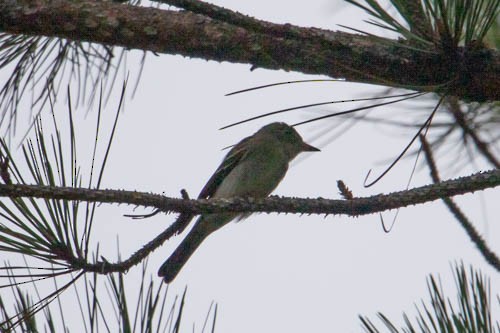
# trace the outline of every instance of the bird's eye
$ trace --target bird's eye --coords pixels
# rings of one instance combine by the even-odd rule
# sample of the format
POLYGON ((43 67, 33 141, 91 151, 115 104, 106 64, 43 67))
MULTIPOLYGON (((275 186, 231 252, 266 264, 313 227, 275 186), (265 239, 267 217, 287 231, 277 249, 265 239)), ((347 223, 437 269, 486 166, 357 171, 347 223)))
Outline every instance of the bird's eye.
POLYGON ((295 141, 299 138, 297 133, 293 128, 289 127, 286 128, 285 127, 282 133, 282 137, 288 142, 292 142, 295 141))

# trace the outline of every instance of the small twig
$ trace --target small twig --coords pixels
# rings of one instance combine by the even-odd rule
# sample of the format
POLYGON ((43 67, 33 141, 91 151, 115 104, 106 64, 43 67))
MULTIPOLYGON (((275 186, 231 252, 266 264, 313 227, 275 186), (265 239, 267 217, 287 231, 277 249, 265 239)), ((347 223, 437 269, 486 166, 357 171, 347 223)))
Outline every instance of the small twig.
POLYGON ((464 134, 465 135, 471 138, 479 152, 496 168, 500 168, 500 162, 494 155, 490 150, 488 144, 483 141, 477 134, 469 125, 466 118, 459 105, 456 97, 451 97, 446 100, 449 106, 448 110, 454 117, 457 124, 461 127, 464 134))
POLYGON ((190 196, 189 195, 185 189, 181 189, 180 194, 181 192, 181 197, 185 200, 190 200, 190 196))
POLYGON ((125 272, 135 265, 139 263, 151 253, 163 244, 167 240, 183 231, 192 219, 194 215, 188 214, 180 214, 176 221, 165 230, 152 240, 132 255, 126 260, 116 263, 110 263, 106 261, 98 261, 94 263, 89 263, 82 259, 76 260, 72 262, 69 262, 72 268, 81 269, 86 272, 95 272, 101 274, 107 274, 113 272, 125 272))
POLYGON ((354 197, 351 190, 348 188, 342 180, 338 180, 337 183, 338 188, 343 198, 347 200, 351 200, 355 198, 354 197))
MULTIPOLYGON (((443 197, 442 199, 457 220, 465 230, 471 240, 477 247, 486 261, 498 271, 500 271, 500 261, 494 252, 490 250, 478 232, 470 221, 450 197, 443 197)), ((420 136, 420 139, 427 162, 431 171, 431 177, 434 183, 439 183, 440 179, 436 165, 429 145, 424 136, 420 136)))
POLYGON ((316 38, 324 39, 323 30, 316 28, 311 28, 307 30, 301 29, 300 27, 289 24, 282 25, 264 21, 240 13, 232 10, 199 0, 152 0, 154 1, 167 4, 198 14, 203 15, 212 19, 219 21, 258 33, 263 33, 272 35, 276 37, 282 37, 309 40, 316 38))

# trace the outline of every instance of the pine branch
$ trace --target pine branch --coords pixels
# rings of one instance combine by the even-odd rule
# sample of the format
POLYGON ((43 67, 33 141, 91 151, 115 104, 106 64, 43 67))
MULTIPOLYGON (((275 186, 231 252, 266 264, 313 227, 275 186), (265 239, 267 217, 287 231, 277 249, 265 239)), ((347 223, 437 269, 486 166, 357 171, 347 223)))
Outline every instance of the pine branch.
POLYGON ((0 196, 13 198, 22 197, 69 200, 105 203, 130 204, 139 206, 152 207, 164 212, 178 212, 188 214, 232 212, 249 212, 315 214, 341 214, 351 216, 365 215, 427 202, 495 187, 500 185, 500 168, 488 171, 477 173, 470 176, 462 177, 416 188, 410 190, 372 196, 355 198, 351 200, 336 200, 320 198, 314 199, 292 198, 272 196, 264 199, 244 198, 200 200, 188 200, 141 192, 120 190, 98 190, 82 188, 29 185, 0 184, 0 196))
POLYGON ((0 195, 14 197, 30 197, 115 203, 124 203, 154 207, 163 211, 182 211, 176 222, 128 258, 116 263, 111 263, 104 259, 91 263, 81 256, 68 255, 64 257, 65 262, 71 269, 106 274, 113 272, 125 272, 140 262, 175 234, 182 232, 195 214, 232 211, 239 212, 270 212, 320 214, 342 214, 355 216, 377 212, 435 200, 496 186, 500 184, 500 170, 490 171, 409 190, 383 195, 345 200, 309 199, 270 197, 265 199, 255 199, 195 200, 168 198, 158 195, 128 191, 106 190, 95 190, 80 188, 56 187, 25 185, 0 185, 0 195))
MULTIPOLYGON (((474 226, 468 218, 450 197, 441 198, 450 211, 466 232, 470 239, 476 246, 486 261, 498 271, 500 272, 500 260, 497 256, 488 246, 474 226)), ((434 183, 438 183, 441 181, 433 155, 430 147, 424 136, 420 136, 421 141, 426 160, 431 172, 431 177, 434 183)))
POLYGON ((274 69, 294 70, 309 74, 322 74, 351 81, 410 88, 422 91, 446 91, 463 99, 478 101, 500 100, 500 52, 486 48, 472 49, 459 48, 454 55, 436 52, 418 52, 397 41, 345 33, 313 28, 304 28, 288 24, 278 25, 257 20, 244 16, 243 24, 230 16, 228 23, 190 12, 180 12, 120 4, 109 2, 56 0, 48 2, 25 2, 13 0, 0 2, 0 30, 12 34, 39 35, 145 50, 161 53, 175 54, 212 60, 251 64, 255 67, 274 69), (263 32, 264 27, 269 27, 269 31, 263 32))
POLYGON ((462 111, 458 102, 456 98, 448 98, 447 102, 449 106, 448 110, 453 116, 457 125, 462 129, 464 137, 470 137, 475 146, 484 158, 496 168, 500 168, 500 162, 495 156, 488 144, 480 138, 476 130, 471 126, 474 126, 474 120, 471 121, 467 119, 466 114, 462 111))

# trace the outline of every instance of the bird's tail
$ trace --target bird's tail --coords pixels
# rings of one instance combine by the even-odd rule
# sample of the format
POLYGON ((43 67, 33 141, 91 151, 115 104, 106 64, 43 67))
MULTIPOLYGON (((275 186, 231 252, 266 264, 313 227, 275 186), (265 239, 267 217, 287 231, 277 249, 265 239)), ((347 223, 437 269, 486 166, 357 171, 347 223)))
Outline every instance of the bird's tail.
POLYGON ((196 250, 207 236, 212 232, 205 229, 207 223, 200 223, 204 221, 198 220, 192 229, 171 255, 161 266, 158 272, 158 276, 162 277, 166 283, 170 283, 174 279, 191 256, 196 250))

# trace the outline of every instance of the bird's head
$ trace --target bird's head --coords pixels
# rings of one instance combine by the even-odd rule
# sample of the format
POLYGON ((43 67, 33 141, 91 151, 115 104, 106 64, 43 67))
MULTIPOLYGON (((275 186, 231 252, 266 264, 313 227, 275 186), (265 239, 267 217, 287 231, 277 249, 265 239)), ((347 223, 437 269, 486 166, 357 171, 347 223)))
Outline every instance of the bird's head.
POLYGON ((309 151, 320 151, 320 149, 314 147, 304 142, 302 138, 294 128, 285 123, 281 122, 276 122, 267 125, 261 128, 255 135, 258 136, 262 135, 263 136, 270 137, 280 142, 285 152, 289 158, 291 160, 299 154, 299 153, 309 151))

